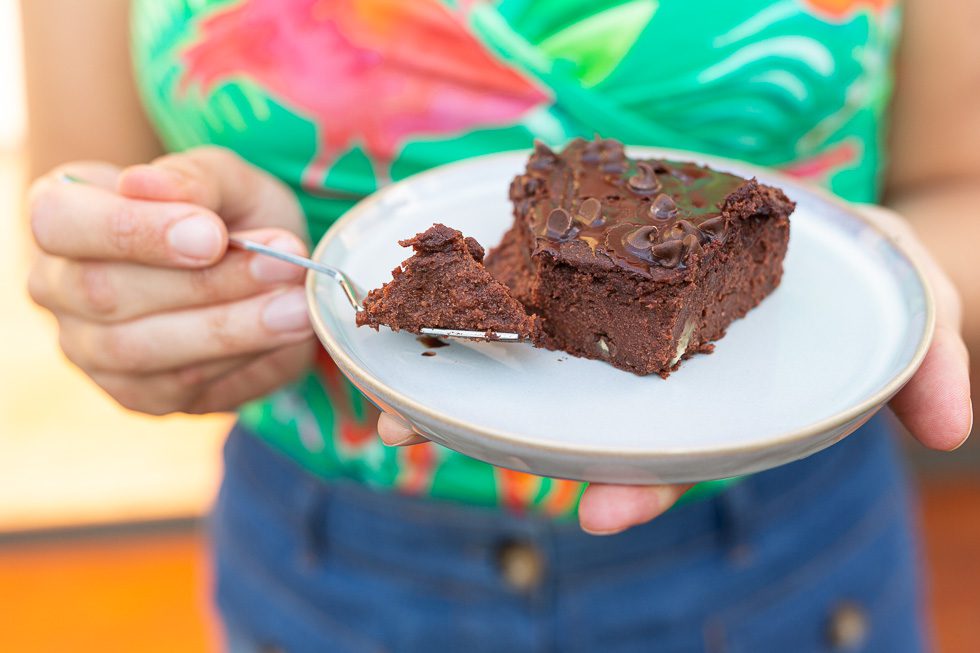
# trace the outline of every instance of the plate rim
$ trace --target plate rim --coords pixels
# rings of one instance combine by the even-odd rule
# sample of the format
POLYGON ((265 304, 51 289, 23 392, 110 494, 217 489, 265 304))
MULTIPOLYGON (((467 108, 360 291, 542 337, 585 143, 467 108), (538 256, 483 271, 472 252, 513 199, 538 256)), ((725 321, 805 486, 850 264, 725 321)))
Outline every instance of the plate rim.
MULTIPOLYGON (((936 324, 936 311, 934 293, 918 253, 893 237, 855 208, 856 203, 851 203, 818 186, 794 178, 783 172, 734 159, 678 149, 627 145, 626 150, 646 156, 692 162, 773 179, 780 184, 800 190, 836 207, 876 233, 907 262, 923 290, 925 324, 914 353, 904 367, 880 389, 860 402, 804 427, 756 443, 719 447, 683 449, 654 452, 635 449, 546 441, 504 430, 489 428, 445 414, 410 398, 376 378, 354 361, 332 335, 319 312, 316 293, 319 276, 311 270, 306 274, 305 287, 309 315, 315 332, 329 354, 343 371, 352 376, 355 384, 405 411, 413 411, 424 415, 434 423, 503 444, 513 450, 535 450, 573 456, 584 455, 606 459, 679 459, 701 456, 745 455, 808 442, 822 434, 834 432, 866 414, 876 412, 903 387, 919 368, 932 342, 936 324)), ((330 226, 311 253, 313 261, 320 261, 326 248, 352 222, 387 195, 422 178, 439 175, 448 169, 479 165, 481 161, 506 158, 518 154, 530 155, 531 149, 522 148, 479 155, 431 168, 380 188, 355 204, 330 226)), ((451 443, 453 438, 439 433, 439 439, 451 443)))

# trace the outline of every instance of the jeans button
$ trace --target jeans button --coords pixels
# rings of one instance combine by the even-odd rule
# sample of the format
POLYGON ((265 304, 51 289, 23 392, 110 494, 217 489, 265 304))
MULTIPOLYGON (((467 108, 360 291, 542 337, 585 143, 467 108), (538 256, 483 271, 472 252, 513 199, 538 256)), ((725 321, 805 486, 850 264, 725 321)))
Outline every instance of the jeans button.
POLYGON ((496 552, 496 561, 504 582, 512 589, 519 592, 528 592, 540 584, 544 570, 544 561, 538 549, 530 542, 507 540, 498 545, 496 552))
POLYGON ((845 601, 837 605, 830 615, 827 626, 827 638, 833 649, 843 651, 854 650, 860 647, 866 639, 869 627, 868 618, 864 609, 855 602, 845 601))

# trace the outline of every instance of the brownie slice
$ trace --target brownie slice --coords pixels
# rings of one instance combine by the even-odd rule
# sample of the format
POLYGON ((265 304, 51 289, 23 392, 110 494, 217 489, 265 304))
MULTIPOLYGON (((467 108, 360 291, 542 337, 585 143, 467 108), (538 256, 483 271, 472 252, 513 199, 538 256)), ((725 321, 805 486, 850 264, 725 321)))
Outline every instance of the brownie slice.
POLYGON ((398 244, 414 248, 414 254, 392 272, 392 281, 369 293, 356 317, 357 326, 367 325, 377 329, 379 325, 387 325, 395 331, 403 330, 418 334, 423 327, 502 332, 515 332, 525 337, 531 336, 533 320, 518 301, 512 297, 508 288, 493 278, 483 265, 484 249, 477 241, 441 224, 436 224, 428 230, 398 244))
POLYGON ((515 223, 486 261, 488 267, 538 319, 538 344, 586 358, 600 359, 640 375, 657 373, 666 378, 687 356, 710 351, 732 321, 743 316, 779 285, 789 234, 789 217, 795 206, 780 190, 740 177, 684 162, 628 159, 620 142, 602 139, 587 141, 578 138, 559 154, 538 143, 523 173, 512 182, 509 194, 514 204, 515 223))

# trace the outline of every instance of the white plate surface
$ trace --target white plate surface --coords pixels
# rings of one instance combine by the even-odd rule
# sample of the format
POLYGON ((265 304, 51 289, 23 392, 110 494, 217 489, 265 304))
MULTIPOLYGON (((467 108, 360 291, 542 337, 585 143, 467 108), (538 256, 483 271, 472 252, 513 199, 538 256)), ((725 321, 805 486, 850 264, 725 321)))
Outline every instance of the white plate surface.
MULTIPOLYGON (((932 299, 915 263, 845 204, 778 174, 737 163, 697 155, 633 147, 630 154, 695 160, 781 186, 799 205, 791 220, 791 236, 782 285, 746 318, 733 323, 713 354, 690 358, 668 379, 634 376, 603 363, 521 345, 453 341, 430 357, 420 356, 427 349, 410 334, 355 327, 351 308, 332 279, 312 273, 307 285, 317 334, 347 376, 382 407, 400 414, 438 442, 488 462, 538 474, 593 481, 636 483, 695 481, 734 476, 784 464, 829 446, 857 428, 896 392, 921 362, 933 328, 932 299)), ((315 250, 314 259, 343 269, 362 288, 378 287, 409 253, 395 243, 441 221, 491 247, 512 221, 507 189, 511 178, 523 168, 526 152, 480 157, 438 169, 393 185, 362 202, 334 225, 315 250)))

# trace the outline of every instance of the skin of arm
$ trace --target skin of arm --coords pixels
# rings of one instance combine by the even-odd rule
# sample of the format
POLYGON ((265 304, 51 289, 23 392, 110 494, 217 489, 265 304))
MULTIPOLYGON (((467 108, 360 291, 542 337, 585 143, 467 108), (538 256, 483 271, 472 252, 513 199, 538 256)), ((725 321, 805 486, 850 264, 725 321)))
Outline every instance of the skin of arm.
POLYGON ((149 161, 164 153, 140 104, 130 64, 129 47, 129 0, 21 0, 20 9, 23 25, 29 123, 28 153, 30 179, 34 179, 60 164, 80 160, 99 160, 122 166, 149 161))
MULTIPOLYGON (((974 26, 980 23, 980 4, 967 0, 918 0, 906 3, 905 31, 898 57, 898 74, 892 112, 890 147, 891 164, 887 172, 885 204, 907 218, 919 238, 956 285, 962 299, 962 334, 970 352, 980 351, 980 267, 977 250, 980 245, 980 73, 980 40, 976 39, 974 26)), ((971 378, 980 380, 980 370, 974 361, 971 378)))

